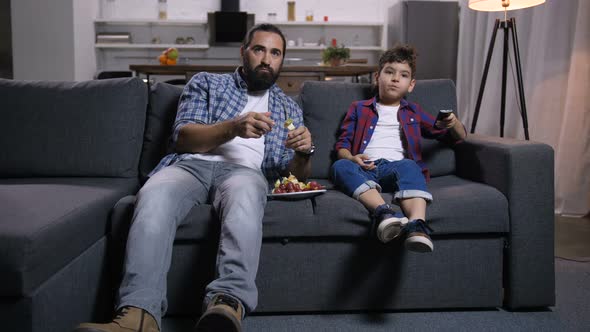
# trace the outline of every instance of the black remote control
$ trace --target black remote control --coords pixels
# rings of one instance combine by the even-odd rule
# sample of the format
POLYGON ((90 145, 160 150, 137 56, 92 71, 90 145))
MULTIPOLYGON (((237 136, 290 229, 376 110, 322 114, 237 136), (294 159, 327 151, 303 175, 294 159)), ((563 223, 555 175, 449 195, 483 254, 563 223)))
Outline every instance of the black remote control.
POLYGON ((452 112, 453 114, 453 110, 440 110, 437 115, 436 120, 437 121, 442 120, 448 117, 452 112))

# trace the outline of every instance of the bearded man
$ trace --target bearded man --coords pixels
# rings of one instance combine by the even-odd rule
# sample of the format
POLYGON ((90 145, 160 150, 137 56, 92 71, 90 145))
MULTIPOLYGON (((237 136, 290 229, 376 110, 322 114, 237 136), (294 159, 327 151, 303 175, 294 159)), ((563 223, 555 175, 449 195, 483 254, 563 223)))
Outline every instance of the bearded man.
POLYGON ((164 157, 138 193, 132 224, 127 241, 123 280, 118 291, 116 316, 111 323, 103 324, 83 323, 74 331, 82 332, 161 331, 161 318, 166 312, 166 277, 171 263, 172 247, 176 231, 194 205, 211 203, 220 221, 220 236, 216 264, 216 278, 207 287, 204 302, 205 311, 195 327, 196 331, 241 331, 241 320, 256 307, 258 293, 255 283, 262 238, 262 220, 269 186, 267 180, 291 173, 303 181, 309 176, 311 164, 310 157, 314 150, 309 130, 303 126, 302 111, 294 101, 285 95, 275 83, 282 67, 285 53, 285 39, 278 27, 268 24, 254 26, 248 33, 240 49, 242 64, 233 74, 198 73, 188 82, 180 99, 172 139, 175 152, 164 157), (296 129, 289 131, 282 124, 288 119, 292 119, 296 129))

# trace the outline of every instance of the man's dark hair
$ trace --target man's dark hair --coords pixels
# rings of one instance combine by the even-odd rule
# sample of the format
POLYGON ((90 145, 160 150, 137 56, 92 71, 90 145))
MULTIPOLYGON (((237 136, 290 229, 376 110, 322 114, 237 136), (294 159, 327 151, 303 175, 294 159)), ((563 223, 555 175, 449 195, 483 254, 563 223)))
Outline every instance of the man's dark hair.
POLYGON ((249 30, 246 35, 243 41, 242 46, 245 50, 250 44, 255 32, 260 31, 270 32, 278 34, 281 38, 283 43, 283 47, 282 51, 284 59, 286 48, 286 41, 284 36, 281 30, 277 26, 270 24, 265 23, 256 25, 249 30))
POLYGON ((414 78, 416 71, 416 63, 417 53, 414 47, 408 44, 402 45, 398 44, 393 47, 382 54, 379 60, 379 73, 387 63, 406 63, 410 66, 411 70, 411 77, 414 78))

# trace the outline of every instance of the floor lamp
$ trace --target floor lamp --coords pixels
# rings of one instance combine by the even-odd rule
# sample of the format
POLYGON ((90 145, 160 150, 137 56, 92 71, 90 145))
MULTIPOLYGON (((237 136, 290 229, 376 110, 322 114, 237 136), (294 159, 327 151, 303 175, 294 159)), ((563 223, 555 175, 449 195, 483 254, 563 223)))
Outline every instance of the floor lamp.
POLYGON ((525 99, 519 50, 516 28, 515 18, 507 19, 507 11, 525 8, 535 6, 544 3, 546 0, 469 0, 469 8, 479 11, 504 11, 504 21, 496 20, 494 25, 493 32, 489 46, 482 78, 470 133, 474 133, 478 118, 483 95, 497 32, 499 28, 502 28, 504 35, 503 51, 502 74, 501 112, 500 117, 500 137, 503 137, 504 132, 506 94, 507 66, 509 42, 510 33, 512 36, 512 41, 516 66, 517 80, 523 125, 526 140, 529 140, 528 123, 525 99))

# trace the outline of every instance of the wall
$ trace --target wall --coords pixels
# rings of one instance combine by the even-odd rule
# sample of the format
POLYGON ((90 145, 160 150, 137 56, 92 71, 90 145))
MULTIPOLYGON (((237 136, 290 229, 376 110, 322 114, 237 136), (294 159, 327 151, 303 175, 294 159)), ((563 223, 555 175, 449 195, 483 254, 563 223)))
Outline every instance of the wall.
MULTIPOLYGON (((96 69, 96 57, 93 44, 94 38, 93 22, 94 17, 117 18, 155 18, 157 11, 157 0, 58 0, 46 1, 24 0, 11 0, 14 78, 18 79, 77 80, 91 79, 96 69)), ((387 21, 388 11, 403 0, 365 0, 360 5, 358 0, 296 0, 296 21, 304 21, 305 9, 313 9, 316 22, 327 15, 330 21, 348 21, 357 22, 378 21, 383 22, 387 21)), ((173 19, 187 18, 196 19, 205 19, 207 12, 220 10, 220 0, 168 0, 168 18, 173 19)), ((249 0, 241 0, 241 10, 256 14, 258 20, 265 20, 269 12, 275 12, 278 20, 285 20, 287 13, 287 1, 249 0)), ((398 29, 395 19, 391 24, 391 31, 398 29)), ((305 56, 310 53, 292 53, 293 57, 305 56)))
POLYGON ((47 1, 25 0, 11 0, 11 6, 13 57, 14 78, 22 80, 73 80, 75 76, 74 57, 74 50, 72 22, 73 13, 72 0, 57 0, 47 1))
POLYGON ((74 81, 87 80, 92 79, 96 71, 96 57, 94 47, 94 43, 95 37, 93 21, 97 15, 99 7, 97 1, 79 0, 73 0, 73 8, 74 46, 75 59, 74 74, 74 81))

